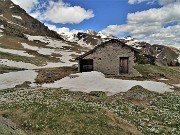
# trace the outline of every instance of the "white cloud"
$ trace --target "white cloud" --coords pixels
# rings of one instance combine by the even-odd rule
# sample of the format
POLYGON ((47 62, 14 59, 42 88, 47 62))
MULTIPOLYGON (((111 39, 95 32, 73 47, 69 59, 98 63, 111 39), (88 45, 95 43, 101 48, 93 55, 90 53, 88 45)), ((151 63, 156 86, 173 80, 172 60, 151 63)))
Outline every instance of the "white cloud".
POLYGON ((169 4, 165 4, 163 7, 155 9, 155 8, 144 11, 139 12, 131 13, 127 15, 127 24, 119 25, 111 25, 101 31, 106 34, 121 35, 125 33, 129 33, 135 37, 138 38, 143 38, 147 41, 154 44, 156 43, 160 44, 171 45, 180 45, 180 2, 176 2, 169 4), (167 26, 169 27, 164 27, 167 26))
POLYGON ((180 1, 178 0, 159 0, 159 4, 162 5, 166 5, 176 2, 180 1))
POLYGON ((138 4, 143 2, 147 2, 149 4, 158 3, 160 5, 167 5, 175 2, 179 2, 180 0, 128 0, 128 3, 131 4, 138 4))
POLYGON ((123 25, 111 25, 106 28, 107 29, 102 30, 103 33, 108 34, 118 35, 123 33, 128 32, 132 34, 136 37, 140 37, 139 38, 144 36, 144 35, 152 33, 162 27, 158 26, 159 25, 149 25, 143 24, 145 25, 141 24, 143 25, 137 24, 125 24, 123 25))
POLYGON ((37 18, 42 15, 41 14, 39 11, 35 11, 37 12, 30 13, 30 17, 31 15, 33 18, 37 18))
POLYGON ((76 29, 70 30, 69 28, 65 27, 59 28, 54 25, 48 24, 46 23, 45 25, 51 30, 53 30, 60 34, 64 33, 77 32, 83 32, 83 30, 74 30, 76 29))
POLYGON ((39 3, 38 0, 12 0, 13 3, 17 5, 18 5, 25 10, 26 10, 26 12, 30 13, 33 7, 39 3))
POLYGON ((60 23, 64 24, 69 23, 73 24, 73 23, 77 24, 85 20, 87 20, 93 17, 94 17, 93 11, 91 10, 86 10, 83 8, 79 6, 72 6, 69 4, 65 3, 61 0, 60 0, 56 2, 52 1, 49 1, 48 6, 47 6, 45 11, 41 12, 39 10, 33 13, 31 13, 31 15, 41 20, 52 21, 50 22, 56 23, 60 23))
POLYGON ((147 11, 138 12, 134 13, 128 14, 127 19, 128 19, 128 23, 134 24, 137 23, 143 23, 141 24, 147 23, 145 24, 150 23, 148 24, 154 23, 152 24, 158 23, 163 24, 171 22, 178 21, 180 20, 180 3, 173 3, 175 4, 171 4, 158 9, 155 8, 147 10, 147 11))
POLYGON ((162 28, 158 31, 160 32, 155 33, 144 38, 147 42, 149 42, 153 44, 157 44, 168 45, 179 46, 180 48, 180 25, 175 25, 177 26, 170 26, 166 28, 162 28))
POLYGON ((45 23, 46 26, 51 30, 53 30, 60 34, 66 32, 70 32, 70 29, 66 27, 59 28, 54 25, 49 24, 45 23))
POLYGON ((128 0, 128 3, 131 4, 140 3, 145 1, 149 1, 147 0, 128 0))
POLYGON ((61 0, 56 1, 50 0, 45 2, 41 2, 38 0, 12 0, 15 4, 19 5, 29 13, 30 13, 30 15, 42 21, 50 21, 54 23, 60 23, 64 24, 68 23, 75 24, 81 23, 82 21, 87 20, 95 16, 92 10, 87 10, 79 6, 71 6, 71 5, 66 3, 61 0))

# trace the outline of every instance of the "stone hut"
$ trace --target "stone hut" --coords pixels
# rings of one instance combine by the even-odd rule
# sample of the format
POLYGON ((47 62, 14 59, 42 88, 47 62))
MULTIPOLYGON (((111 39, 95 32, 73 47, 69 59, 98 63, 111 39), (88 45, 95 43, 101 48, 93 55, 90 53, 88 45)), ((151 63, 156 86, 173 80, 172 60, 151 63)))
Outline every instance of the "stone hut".
POLYGON ((95 48, 76 58, 77 61, 78 59, 78 70, 79 72, 98 71, 103 73, 106 75, 132 75, 137 73, 137 71, 133 68, 135 59, 135 53, 140 53, 140 51, 116 39, 112 39, 108 41, 96 46, 95 48))

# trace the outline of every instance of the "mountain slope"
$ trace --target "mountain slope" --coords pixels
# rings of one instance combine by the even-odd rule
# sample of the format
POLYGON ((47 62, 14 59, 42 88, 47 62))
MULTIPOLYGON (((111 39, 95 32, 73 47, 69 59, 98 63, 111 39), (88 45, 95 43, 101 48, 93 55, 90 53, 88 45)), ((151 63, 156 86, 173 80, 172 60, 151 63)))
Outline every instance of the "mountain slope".
POLYGON ((82 46, 92 48, 97 45, 101 44, 103 42, 107 41, 111 39, 116 39, 118 38, 111 35, 106 35, 100 32, 98 32, 98 33, 92 30, 88 30, 87 32, 71 32, 61 33, 61 37, 62 36, 64 40, 75 43, 77 43, 82 46))
POLYGON ((29 69, 49 67, 67 66, 71 66, 75 64, 74 59, 76 56, 89 49, 89 48, 80 45, 75 42, 70 42, 66 41, 58 34, 54 31, 49 30, 46 26, 26 13, 23 9, 9 0, 4 0, 6 1, 1 1, 0 6, 0 64, 12 67, 13 66, 21 68, 29 69))
POLYGON ((120 39, 120 40, 128 45, 132 46, 137 49, 141 50, 144 54, 150 55, 156 57, 159 62, 170 65, 175 65, 177 61, 180 62, 180 50, 174 47, 171 47, 163 45, 152 45, 143 41, 140 41, 132 37, 128 36, 129 37, 126 37, 122 39, 120 39))
POLYGON ((175 65, 177 60, 180 60, 180 50, 171 47, 158 45, 151 45, 148 43, 135 39, 131 37, 127 37, 120 39, 111 35, 106 35, 100 32, 96 32, 92 30, 88 30, 87 32, 70 32, 58 34, 54 31, 49 30, 46 26, 26 13, 23 9, 13 3, 9 0, 5 0, 0 2, 0 63, 11 67, 14 66, 22 68, 32 69, 37 68, 51 67, 66 66, 71 66, 76 63, 74 60, 74 58, 86 51, 93 48, 95 46, 111 39, 117 39, 140 50, 144 53, 156 57, 159 61, 165 63, 163 64, 175 65))
POLYGON ((4 29, 4 33, 10 35, 23 37, 23 33, 32 35, 36 35, 47 36, 55 38, 62 39, 58 34, 54 31, 49 30, 48 27, 43 24, 26 13, 26 11, 21 8, 20 7, 9 0, 5 0, 0 2, 0 21, 1 27, 3 24, 4 29))

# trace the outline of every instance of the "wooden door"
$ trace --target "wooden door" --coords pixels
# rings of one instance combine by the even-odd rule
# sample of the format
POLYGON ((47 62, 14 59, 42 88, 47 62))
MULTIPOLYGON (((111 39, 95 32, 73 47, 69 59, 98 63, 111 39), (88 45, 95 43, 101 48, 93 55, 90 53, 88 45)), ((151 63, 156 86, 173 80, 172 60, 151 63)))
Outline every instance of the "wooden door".
POLYGON ((93 59, 82 59, 81 62, 81 67, 80 70, 81 68, 80 72, 86 72, 93 71, 93 59))
POLYGON ((120 69, 119 67, 119 73, 122 74, 128 74, 128 72, 129 66, 128 68, 129 58, 127 57, 120 57, 120 67, 119 65, 120 69))

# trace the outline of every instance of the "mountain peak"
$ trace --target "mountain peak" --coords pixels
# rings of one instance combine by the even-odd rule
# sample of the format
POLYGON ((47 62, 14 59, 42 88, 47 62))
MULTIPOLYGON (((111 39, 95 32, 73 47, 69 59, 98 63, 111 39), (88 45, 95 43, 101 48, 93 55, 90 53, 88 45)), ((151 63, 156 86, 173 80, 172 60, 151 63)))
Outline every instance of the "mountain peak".
POLYGON ((89 31, 88 29, 86 33, 90 35, 97 35, 97 31, 96 33, 95 31, 90 29, 89 31))

